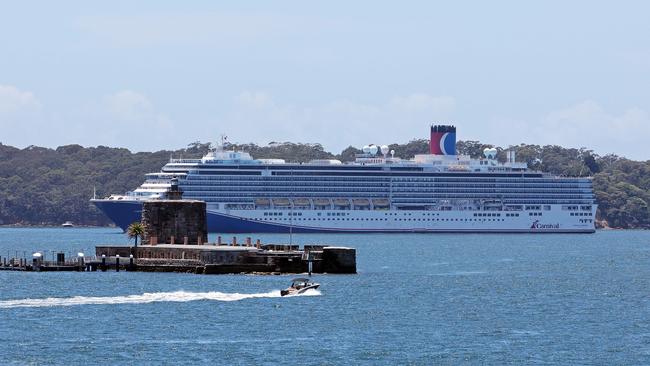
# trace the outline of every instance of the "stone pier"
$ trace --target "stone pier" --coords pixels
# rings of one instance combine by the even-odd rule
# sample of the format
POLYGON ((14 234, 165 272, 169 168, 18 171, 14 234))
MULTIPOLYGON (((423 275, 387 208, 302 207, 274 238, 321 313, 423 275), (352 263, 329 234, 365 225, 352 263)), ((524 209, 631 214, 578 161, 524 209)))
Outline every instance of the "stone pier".
POLYGON ((304 273, 308 271, 309 260, 313 265, 312 273, 325 273, 352 274, 356 273, 356 250, 352 248, 338 247, 329 247, 325 245, 307 245, 302 249, 296 245, 282 244, 269 244, 257 246, 249 246, 217 245, 213 244, 203 245, 161 244, 157 245, 142 245, 137 247, 111 246, 96 246, 96 258, 104 256, 112 263, 112 259, 118 256, 122 258, 128 258, 133 254, 136 266, 133 270, 153 272, 188 272, 206 274, 248 273, 266 273, 270 274, 289 273, 304 273))

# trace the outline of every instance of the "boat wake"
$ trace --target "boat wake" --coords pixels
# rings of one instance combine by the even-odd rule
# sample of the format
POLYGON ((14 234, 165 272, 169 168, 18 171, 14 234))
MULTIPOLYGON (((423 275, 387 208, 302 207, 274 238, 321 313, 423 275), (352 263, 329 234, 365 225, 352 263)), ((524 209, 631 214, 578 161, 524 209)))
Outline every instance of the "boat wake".
MULTIPOLYGON (((0 301, 0 309, 18 308, 25 307, 46 307, 65 306, 88 305, 142 304, 157 302, 184 302, 204 300, 221 301, 229 302, 257 298, 281 298, 280 290, 270 291, 272 292, 247 294, 235 293, 209 292, 187 292, 183 291, 169 292, 145 293, 138 295, 103 297, 93 297, 81 296, 62 298, 47 298, 37 299, 31 298, 0 301)), ((293 296, 317 296, 321 294, 318 290, 310 290, 303 294, 293 296)))

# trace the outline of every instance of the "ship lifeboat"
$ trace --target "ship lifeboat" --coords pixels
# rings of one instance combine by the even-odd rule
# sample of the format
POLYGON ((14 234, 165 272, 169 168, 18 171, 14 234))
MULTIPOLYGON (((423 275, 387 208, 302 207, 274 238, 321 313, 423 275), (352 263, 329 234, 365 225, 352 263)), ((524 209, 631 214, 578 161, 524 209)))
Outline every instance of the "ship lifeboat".
POLYGON ((321 198, 317 198, 313 200, 314 206, 328 206, 330 205, 330 201, 329 199, 321 198))
POLYGON ((500 200, 484 200, 483 203, 483 207, 487 209, 501 209, 502 205, 503 207, 503 202, 500 200))
POLYGON ((348 199, 334 199, 334 205, 342 207, 347 206, 349 206, 350 203, 348 199))
POLYGON ((468 167, 460 165, 450 165, 447 169, 448 171, 459 172, 463 172, 471 170, 468 167))
POLYGON ((295 198, 294 200, 293 198, 293 203, 295 206, 302 207, 309 207, 310 205, 310 200, 306 198, 295 198))
POLYGON ((373 199, 373 201, 372 201, 374 206, 380 208, 380 207, 382 208, 389 207, 389 200, 387 199, 373 199))
POLYGON ((269 206, 270 204, 270 200, 267 198, 259 198, 255 200, 255 204, 258 206, 269 206))
POLYGON ((274 206, 290 206, 290 202, 288 198, 274 198, 272 201, 274 206))
POLYGON ((367 207, 370 205, 370 201, 367 199, 353 199, 353 203, 355 207, 367 207))

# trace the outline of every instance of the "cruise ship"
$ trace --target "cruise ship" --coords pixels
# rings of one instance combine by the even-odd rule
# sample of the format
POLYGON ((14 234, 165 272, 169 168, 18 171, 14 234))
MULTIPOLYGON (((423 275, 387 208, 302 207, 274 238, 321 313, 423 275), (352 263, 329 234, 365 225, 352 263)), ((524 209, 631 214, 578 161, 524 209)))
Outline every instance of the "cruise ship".
POLYGON ((315 160, 308 163, 292 163, 279 159, 255 159, 248 152, 228 150, 223 142, 200 159, 171 159, 159 172, 147 174, 144 183, 134 191, 91 201, 118 226, 125 230, 129 224, 140 220, 142 201, 164 198, 173 181, 182 190, 183 198, 206 201, 209 232, 223 233, 340 233, 407 232, 430 233, 440 232, 557 233, 593 233, 597 206, 590 178, 562 177, 529 169, 526 163, 516 161, 515 150, 508 150, 506 162, 497 161, 497 149, 485 149, 483 157, 475 159, 456 153, 456 127, 447 125, 431 126, 429 154, 416 155, 413 159, 399 159, 387 146, 367 145, 352 163, 343 163, 338 160, 315 160))

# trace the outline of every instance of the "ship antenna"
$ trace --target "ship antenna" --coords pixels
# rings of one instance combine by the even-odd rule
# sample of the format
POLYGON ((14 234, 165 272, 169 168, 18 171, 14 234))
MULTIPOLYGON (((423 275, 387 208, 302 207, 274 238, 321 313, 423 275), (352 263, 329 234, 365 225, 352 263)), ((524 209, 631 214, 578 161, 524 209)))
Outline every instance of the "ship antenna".
POLYGON ((93 199, 96 199, 96 186, 93 186, 93 199))
POLYGON ((227 137, 225 134, 221 134, 220 137, 220 143, 218 147, 217 145, 217 149, 220 151, 222 151, 225 149, 225 145, 227 142, 227 137))

